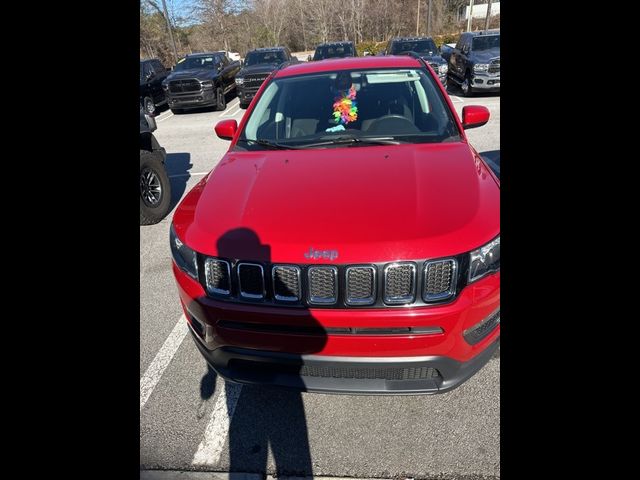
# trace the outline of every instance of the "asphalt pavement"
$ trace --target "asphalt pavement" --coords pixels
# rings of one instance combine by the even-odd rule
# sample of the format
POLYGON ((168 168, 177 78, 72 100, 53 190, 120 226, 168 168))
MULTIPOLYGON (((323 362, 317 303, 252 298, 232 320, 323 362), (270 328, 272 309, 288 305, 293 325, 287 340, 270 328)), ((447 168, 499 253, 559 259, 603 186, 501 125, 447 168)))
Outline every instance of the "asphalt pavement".
MULTIPOLYGON (((236 471, 285 475, 297 475, 312 466, 314 476, 377 478, 431 478, 450 479, 499 478, 500 394, 499 390, 500 364, 499 351, 479 373, 459 388, 447 394, 431 396, 344 396, 288 392, 274 389, 226 384, 208 368, 187 332, 172 275, 168 239, 172 212, 158 225, 140 227, 140 367, 141 389, 140 432, 140 470, 236 471)), ((154 134, 167 151, 167 167, 172 183, 174 208, 179 199, 216 165, 228 147, 228 142, 218 139, 213 129, 216 122, 227 117, 240 120, 245 111, 238 108, 238 100, 229 98, 225 112, 202 110, 176 115, 167 110, 157 116, 158 129, 154 134)), ((491 118, 487 125, 467 131, 470 142, 499 172, 500 134, 500 96, 495 94, 464 98, 452 92, 451 96, 459 115, 464 105, 477 104, 490 108, 491 118)))

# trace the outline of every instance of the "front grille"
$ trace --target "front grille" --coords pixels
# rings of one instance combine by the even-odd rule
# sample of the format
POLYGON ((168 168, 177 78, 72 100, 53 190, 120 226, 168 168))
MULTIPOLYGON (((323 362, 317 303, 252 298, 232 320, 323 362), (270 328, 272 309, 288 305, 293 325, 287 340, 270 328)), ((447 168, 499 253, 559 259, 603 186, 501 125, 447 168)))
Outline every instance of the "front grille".
POLYGON ((436 73, 438 73, 439 65, 438 63, 430 62, 429 61, 429 65, 433 68, 436 73))
POLYGON ((498 60, 494 60, 489 64, 488 71, 490 73, 499 73, 500 71, 500 59, 496 59, 498 60))
POLYGON ((453 257, 422 261, 407 261, 387 263, 342 265, 272 264, 241 260, 227 260, 199 255, 200 279, 209 296, 228 301, 260 301, 265 304, 293 307, 340 308, 374 308, 397 307, 408 305, 425 306, 451 301, 467 285, 468 253, 453 257))
POLYGON ((416 268, 414 263, 395 263, 387 266, 384 271, 385 282, 384 297, 384 302, 388 304, 403 304, 412 303, 415 298, 415 280, 416 268))
POLYGON ((346 303, 350 305, 370 305, 375 302, 376 296, 375 268, 371 266, 356 266, 346 268, 346 303))
POLYGON ((193 92, 200 91, 201 85, 199 81, 194 79, 188 79, 186 80, 176 80, 169 82, 169 91, 172 93, 176 93, 193 92))
POLYGON ((258 264, 246 263, 239 263, 238 266, 239 292, 242 297, 250 299, 260 299, 264 298, 264 275, 262 266, 258 264))
POLYGON ((269 75, 268 73, 265 74, 258 74, 248 75, 244 77, 243 87, 246 89, 256 90, 256 92, 269 75))
POLYGON ((474 326, 464 331, 463 336, 469 345, 475 345, 488 336, 497 326, 500 322, 500 311, 499 309, 474 326))
POLYGON ((457 268, 457 262, 453 259, 428 262, 425 265, 423 287, 423 297, 426 302, 431 302, 443 300, 452 296, 455 292, 455 288, 457 268))
POLYGON ((283 301, 298 302, 301 298, 300 268, 296 266, 274 266, 272 270, 272 275, 274 294, 275 300, 283 301))
POLYGON ((205 274, 207 291, 211 293, 223 295, 229 295, 231 291, 230 284, 230 266, 228 262, 221 260, 211 258, 207 258, 205 262, 205 274))
POLYGON ((338 288, 337 281, 337 277, 338 271, 336 267, 330 266, 323 266, 321 267, 309 267, 308 271, 309 291, 309 302, 313 304, 334 304, 337 300, 337 292, 338 288))

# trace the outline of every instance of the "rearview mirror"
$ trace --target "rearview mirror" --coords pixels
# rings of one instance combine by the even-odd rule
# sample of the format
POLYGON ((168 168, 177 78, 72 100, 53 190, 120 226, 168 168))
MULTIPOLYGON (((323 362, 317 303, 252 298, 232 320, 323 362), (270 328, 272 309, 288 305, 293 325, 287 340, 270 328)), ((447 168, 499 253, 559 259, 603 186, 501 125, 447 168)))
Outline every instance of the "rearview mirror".
POLYGON ((464 129, 476 128, 485 125, 489 120, 490 116, 490 112, 486 107, 482 106, 465 106, 462 111, 462 125, 464 129))
POLYGON ((225 140, 232 140, 238 128, 237 121, 233 119, 229 119, 218 122, 215 126, 215 131, 218 137, 225 140))

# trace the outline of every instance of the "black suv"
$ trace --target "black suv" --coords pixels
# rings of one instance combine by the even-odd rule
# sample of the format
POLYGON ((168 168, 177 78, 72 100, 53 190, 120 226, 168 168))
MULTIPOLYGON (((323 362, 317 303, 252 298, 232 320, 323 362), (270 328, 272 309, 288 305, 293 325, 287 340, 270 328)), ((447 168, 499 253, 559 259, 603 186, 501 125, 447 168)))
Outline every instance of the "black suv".
POLYGON ((247 53, 242 68, 235 78, 237 89, 237 94, 241 108, 246 109, 256 93, 266 78, 283 63, 297 60, 286 47, 268 47, 255 49, 247 53))
POLYGON ((442 57, 439 50, 431 37, 398 37, 390 39, 383 54, 388 55, 405 55, 410 52, 414 52, 424 59, 434 70, 442 84, 446 86, 447 74, 448 66, 446 61, 442 57))
POLYGON ((230 61, 226 54, 221 52, 191 54, 179 60, 173 72, 161 83, 166 94, 171 112, 180 113, 185 109, 209 106, 215 106, 217 110, 226 110, 226 104, 225 95, 236 88, 235 77, 241 67, 240 61, 230 61))
POLYGON ((155 112, 156 107, 166 103, 166 98, 162 87, 162 83, 169 73, 170 73, 158 59, 146 59, 140 61, 140 103, 146 113, 151 114, 155 112))
POLYGON ((313 57, 313 61, 321 60, 331 58, 357 57, 357 53, 353 42, 349 41, 340 42, 324 43, 317 46, 313 57))
POLYGON ((164 164, 166 157, 165 149, 161 147, 152 132, 157 128, 154 117, 145 113, 141 106, 140 111, 140 175, 139 179, 140 189, 140 225, 148 225, 157 223, 165 217, 169 211, 171 198, 171 186, 164 164))
POLYGON ((496 30, 487 31, 469 32, 461 34, 455 49, 451 53, 449 60, 448 80, 460 86, 464 96, 470 96, 476 91, 500 91, 500 32, 496 30))

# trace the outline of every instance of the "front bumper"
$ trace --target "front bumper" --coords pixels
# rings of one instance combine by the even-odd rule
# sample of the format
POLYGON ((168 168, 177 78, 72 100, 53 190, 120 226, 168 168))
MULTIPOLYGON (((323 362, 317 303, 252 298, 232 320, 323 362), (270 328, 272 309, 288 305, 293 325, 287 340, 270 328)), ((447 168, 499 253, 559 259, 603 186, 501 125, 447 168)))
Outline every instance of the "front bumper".
POLYGON ((500 74, 488 74, 474 74, 472 77, 472 86, 474 90, 500 90, 500 74))
POLYGON ((259 89, 245 89, 239 86, 237 88, 237 94, 239 101, 242 105, 249 105, 259 89))
POLYGON ((167 102, 170 108, 179 108, 183 109, 203 107, 216 105, 217 101, 214 88, 207 88, 199 91, 182 94, 175 94, 167 93, 167 102))
POLYGON ((454 301, 447 304, 409 308, 320 309, 286 308, 225 302, 207 297, 200 283, 184 273, 173 263, 173 269, 183 309, 199 349, 210 365, 224 377, 236 382, 266 384, 317 392, 380 394, 442 393, 452 389, 468 379, 486 363, 496 349, 500 334, 499 312, 500 302, 500 272, 491 274, 464 288, 454 301), (411 327, 416 333, 389 333, 392 328, 411 327), (369 330, 370 334, 360 333, 357 329, 369 330), (352 332, 345 332, 345 327, 353 328, 352 332), (387 333, 377 333, 372 330, 379 329, 387 333))

